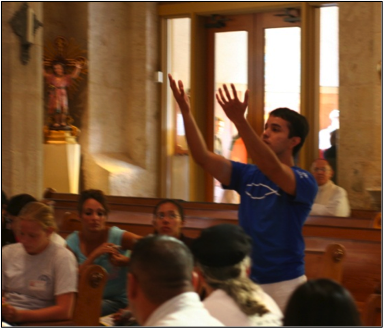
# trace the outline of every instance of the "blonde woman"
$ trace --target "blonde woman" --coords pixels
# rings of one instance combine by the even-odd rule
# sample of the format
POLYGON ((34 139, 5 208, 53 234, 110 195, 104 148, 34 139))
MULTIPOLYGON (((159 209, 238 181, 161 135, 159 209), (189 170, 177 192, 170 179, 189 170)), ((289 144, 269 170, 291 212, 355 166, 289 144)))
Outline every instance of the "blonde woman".
POLYGON ((17 236, 19 243, 8 245, 2 249, 2 316, 8 323, 14 323, 69 320, 72 316, 77 288, 77 263, 73 254, 66 248, 51 241, 50 237, 57 228, 51 208, 43 203, 31 202, 22 209, 17 220, 17 236))

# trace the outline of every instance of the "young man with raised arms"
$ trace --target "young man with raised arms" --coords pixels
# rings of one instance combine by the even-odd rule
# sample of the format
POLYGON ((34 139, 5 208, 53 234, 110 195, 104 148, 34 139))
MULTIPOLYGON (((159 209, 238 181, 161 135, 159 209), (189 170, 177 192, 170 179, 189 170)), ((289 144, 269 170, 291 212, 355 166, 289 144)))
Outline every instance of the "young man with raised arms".
POLYGON ((252 238, 253 243, 251 279, 261 286, 277 303, 283 311, 286 301, 295 288, 306 280, 304 264, 304 242, 301 230, 308 215, 317 192, 317 184, 310 173, 295 166, 293 158, 302 146, 309 129, 305 117, 294 111, 286 108, 280 108, 271 112, 261 137, 256 134, 245 117, 245 112, 248 105, 248 90, 245 94, 243 103, 238 99, 235 87, 231 84, 232 96, 225 84, 216 96, 217 100, 227 116, 235 125, 246 146, 248 153, 254 164, 244 164, 228 160, 221 156, 209 151, 190 110, 190 104, 181 81, 177 83, 169 74, 170 85, 183 117, 187 141, 194 160, 205 170, 222 183, 224 188, 236 190, 242 196, 239 208, 239 223, 252 238))

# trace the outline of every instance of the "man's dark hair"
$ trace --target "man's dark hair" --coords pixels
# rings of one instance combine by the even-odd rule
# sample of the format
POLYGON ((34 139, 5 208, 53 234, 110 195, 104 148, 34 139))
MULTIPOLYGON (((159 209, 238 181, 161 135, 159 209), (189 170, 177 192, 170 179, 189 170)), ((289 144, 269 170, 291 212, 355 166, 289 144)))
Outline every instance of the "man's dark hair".
POLYGON ((300 137, 301 140, 299 144, 294 147, 292 156, 295 156, 299 151, 304 143, 309 131, 309 125, 306 118, 302 115, 297 112, 292 110, 288 108, 278 108, 270 112, 270 116, 278 117, 283 119, 288 122, 289 134, 289 138, 296 137, 300 137))
POLYGON ((189 249, 180 241, 172 237, 161 235, 151 235, 139 240, 134 246, 131 256, 129 266, 129 271, 137 280, 146 297, 153 303, 159 305, 172 298, 184 292, 193 291, 192 281, 193 261, 193 257, 189 249))
POLYGON ((157 216, 157 213, 160 206, 164 204, 169 203, 174 204, 177 208, 180 215, 182 221, 184 221, 184 211, 180 203, 175 200, 171 199, 163 199, 165 200, 161 200, 155 207, 153 213, 154 216, 157 216))
POLYGON ((83 209, 83 207, 84 203, 89 199, 93 199, 100 203, 104 209, 107 216, 108 212, 109 214, 109 209, 105 195, 102 190, 92 189, 88 189, 90 190, 85 190, 81 192, 78 201, 78 211, 81 216, 83 209))
POLYGON ((286 306, 283 326, 303 326, 307 327, 318 326, 329 326, 333 327, 340 326, 361 326, 359 313, 352 297, 348 291, 342 286, 336 282, 329 279, 321 279, 311 280, 299 286, 292 294, 286 306))
POLYGON ((10 199, 8 203, 7 210, 8 213, 13 216, 18 216, 23 207, 27 204, 31 202, 35 202, 38 200, 32 196, 28 194, 20 194, 12 197, 10 199))

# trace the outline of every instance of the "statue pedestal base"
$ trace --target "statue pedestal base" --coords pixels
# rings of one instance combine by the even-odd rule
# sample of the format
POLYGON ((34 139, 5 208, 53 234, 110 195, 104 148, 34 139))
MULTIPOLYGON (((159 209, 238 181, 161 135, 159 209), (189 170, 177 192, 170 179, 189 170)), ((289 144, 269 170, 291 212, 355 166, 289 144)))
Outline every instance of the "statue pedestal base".
POLYGON ((72 193, 79 194, 80 153, 80 144, 44 144, 44 188, 52 188, 61 193, 72 193))

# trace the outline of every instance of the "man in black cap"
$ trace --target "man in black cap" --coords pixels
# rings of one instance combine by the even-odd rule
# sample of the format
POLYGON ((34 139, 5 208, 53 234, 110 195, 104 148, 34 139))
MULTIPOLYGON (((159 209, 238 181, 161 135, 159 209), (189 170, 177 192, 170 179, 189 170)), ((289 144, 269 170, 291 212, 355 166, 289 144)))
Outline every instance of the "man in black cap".
POLYGON ((251 261, 250 256, 252 249, 252 240, 240 226, 229 224, 221 224, 203 230, 199 238, 194 241, 191 248, 195 258, 198 273, 208 296, 203 303, 211 314, 226 326, 234 327, 253 326, 281 326, 282 314, 275 301, 258 286, 249 279, 251 261))

